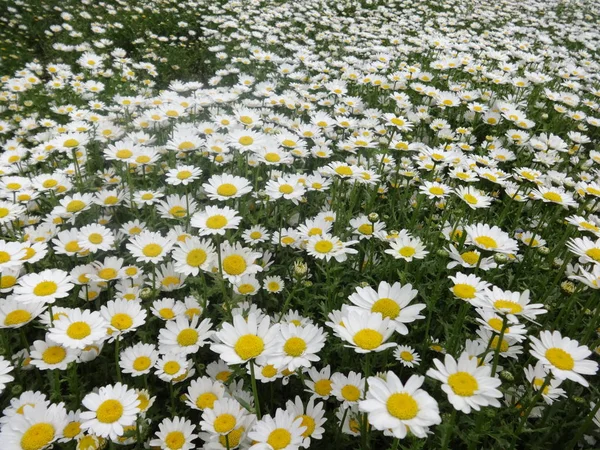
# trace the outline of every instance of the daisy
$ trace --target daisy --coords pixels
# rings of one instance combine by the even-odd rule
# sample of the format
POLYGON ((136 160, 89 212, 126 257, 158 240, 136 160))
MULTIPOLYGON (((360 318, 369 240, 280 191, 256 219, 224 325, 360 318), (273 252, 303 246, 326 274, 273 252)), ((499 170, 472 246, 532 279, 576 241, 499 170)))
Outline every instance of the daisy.
POLYGON ((159 287, 161 291, 169 292, 180 289, 184 286, 187 275, 177 272, 172 262, 167 262, 166 264, 162 264, 157 271, 155 268, 156 280, 152 281, 159 287))
POLYGON ((457 271, 456 276, 451 276, 447 277, 455 284, 450 289, 453 295, 458 299, 470 302, 482 294, 491 284, 483 280, 479 277, 473 274, 467 275, 457 271))
POLYGON ((187 360, 185 353, 168 353, 160 356, 154 367, 155 369, 155 375, 161 380, 169 382, 174 382, 183 381, 189 374, 189 369, 193 363, 187 360))
POLYGON ((138 343, 121 351, 119 358, 119 365, 124 373, 131 374, 132 378, 150 373, 150 371, 156 363, 159 355, 158 352, 153 344, 138 343))
POLYGON ((126 247, 133 257, 139 262, 151 263, 155 264, 162 261, 170 251, 174 243, 172 239, 166 238, 157 232, 144 231, 137 235, 132 237, 126 247))
POLYGON ((165 418, 158 424, 159 430, 155 433, 156 439, 152 439, 148 444, 152 447, 157 447, 163 449, 169 449, 188 450, 196 448, 196 445, 192 443, 198 436, 193 433, 196 427, 188 420, 176 416, 173 419, 165 418))
POLYGON ((198 168, 192 165, 179 165, 174 169, 170 169, 167 173, 166 183, 173 186, 182 185, 186 186, 189 184, 200 178, 202 171, 198 168))
POLYGON ((7 375, 14 369, 9 361, 5 360, 3 356, 0 356, 0 394, 5 390, 6 385, 14 380, 14 377, 11 375, 7 375))
POLYGON ((448 270, 460 265, 464 268, 478 268, 485 271, 495 268, 498 266, 493 257, 486 257, 482 258, 481 252, 477 250, 468 250, 461 253, 454 245, 450 244, 448 249, 449 257, 453 260, 446 265, 448 270))
POLYGON ((26 253, 24 244, 16 242, 8 242, 4 240, 0 240, 0 271, 9 268, 18 267, 22 265, 21 259, 26 253))
POLYGON ((493 198, 486 195, 481 191, 471 186, 465 187, 461 186, 456 189, 454 193, 466 203, 473 210, 481 208, 487 208, 492 204, 493 198))
POLYGON ((229 364, 239 364, 244 363, 250 360, 255 360, 257 364, 262 365, 275 351, 277 347, 279 339, 279 329, 278 325, 270 326, 270 317, 266 316, 258 323, 256 313, 250 313, 246 319, 239 315, 233 315, 233 325, 224 322, 221 330, 215 333, 216 343, 211 345, 211 350, 219 355, 222 360, 229 364))
MULTIPOLYGON (((522 353, 523 347, 519 344, 523 339, 520 337, 515 337, 514 335, 504 334, 502 341, 500 341, 500 332, 491 330, 487 327, 478 327, 477 334, 480 339, 476 341, 480 347, 480 351, 476 354, 470 352, 468 353, 472 356, 482 357, 488 347, 492 350, 485 355, 483 362, 480 359, 480 364, 489 364, 493 358, 492 357, 496 349, 501 357, 517 359, 522 353)), ((496 372, 499 372, 503 369, 499 368, 496 372)))
POLYGON ((223 383, 227 383, 230 379, 233 374, 233 370, 222 360, 218 360, 207 365, 206 370, 207 375, 211 377, 214 380, 219 381, 223 383))
POLYGON ((23 303, 40 302, 48 304, 52 304, 58 299, 67 297, 74 286, 70 281, 70 277, 68 273, 59 269, 47 269, 37 273, 33 273, 25 275, 19 279, 18 283, 13 290, 16 300, 23 303))
POLYGON ((272 294, 278 293, 282 291, 284 287, 284 283, 282 278, 278 276, 267 276, 263 281, 263 288, 267 291, 272 294))
POLYGON ((66 348, 47 339, 46 341, 38 340, 34 341, 33 345, 30 351, 31 364, 41 370, 51 370, 55 369, 60 370, 66 370, 69 363, 75 361, 78 355, 77 350, 66 348))
POLYGON ((277 408, 274 418, 269 415, 265 415, 261 420, 256 423, 248 434, 249 438, 256 442, 249 448, 252 450, 297 450, 304 442, 303 435, 306 431, 307 427, 302 425, 303 419, 295 417, 292 412, 277 408))
POLYGON ((324 259, 328 261, 332 258, 339 262, 345 262, 348 254, 357 254, 358 250, 349 247, 359 242, 354 240, 343 242, 338 237, 325 233, 321 235, 317 235, 311 236, 306 244, 306 250, 308 254, 318 259, 324 259))
POLYGON ((48 331, 47 337, 57 343, 61 344, 67 348, 82 349, 106 338, 109 324, 102 316, 100 312, 87 310, 73 309, 65 315, 54 321, 53 325, 48 331))
POLYGON ((412 261, 414 259, 423 259, 429 252, 425 250, 425 247, 420 239, 409 236, 402 236, 390 242, 390 249, 385 250, 385 253, 391 255, 396 259, 403 259, 408 262, 412 261))
POLYGON ((137 415, 140 411, 139 407, 140 403, 136 391, 121 383, 117 383, 114 385, 103 386, 96 392, 89 393, 83 398, 82 403, 88 410, 81 413, 81 417, 82 421, 81 428, 97 436, 109 438, 115 440, 124 434, 124 427, 130 426, 135 423, 137 415))
POLYGON ((404 439, 409 431, 417 437, 423 438, 427 437, 428 427, 440 424, 441 419, 437 402, 425 391, 421 387, 426 377, 412 375, 404 385, 393 372, 389 371, 385 376, 385 380, 377 377, 368 377, 367 382, 369 387, 366 399, 359 402, 359 410, 368 413, 368 422, 377 430, 389 430, 395 438, 404 439))
POLYGON ((466 243, 474 245, 483 250, 509 254, 516 254, 518 251, 518 245, 516 240, 510 238, 509 235, 496 226, 489 227, 489 225, 480 223, 475 225, 468 225, 464 227, 467 234, 467 239, 466 243))
POLYGON ((424 181, 422 186, 419 189, 419 193, 426 195, 430 199, 440 198, 444 198, 451 194, 453 190, 450 186, 440 183, 436 182, 424 181))
POLYGON ((472 304, 476 307, 493 309, 500 314, 506 314, 509 320, 513 322, 518 321, 517 317, 522 316, 530 320, 535 320, 536 316, 547 313, 547 310, 543 308, 544 304, 530 304, 530 291, 526 290, 521 293, 519 292, 505 291, 492 285, 492 289, 486 289, 480 296, 473 299, 472 304))
POLYGON ((185 311, 185 305, 180 301, 178 301, 172 298, 162 298, 164 299, 155 300, 150 308, 152 313, 157 317, 161 319, 166 321, 175 319, 178 317, 183 315, 185 311))
POLYGON ((122 269, 124 260, 122 258, 112 257, 106 257, 102 263, 98 261, 94 262, 93 264, 96 270, 95 274, 91 277, 93 281, 104 282, 114 280, 121 278, 123 274, 122 269))
POLYGON ((587 219, 581 216, 574 215, 566 218, 567 222, 577 227, 579 231, 591 232, 598 237, 600 237, 600 224, 596 223, 597 222, 591 219, 597 216, 593 216, 587 219))
POLYGON ((212 235, 225 235, 227 229, 237 229, 241 220, 241 217, 237 215, 237 211, 226 206, 225 207, 209 206, 203 211, 195 214, 191 217, 191 226, 199 229, 199 236, 212 235))
POLYGON ((207 182, 202 185, 206 194, 210 200, 224 201, 233 198, 238 198, 252 191, 252 184, 245 178, 228 174, 221 174, 219 175, 214 175, 207 180, 207 182))
POLYGON ((32 407, 41 406, 46 407, 50 406, 50 402, 45 394, 38 391, 26 391, 10 399, 10 405, 5 408, 2 412, 3 415, 0 419, 0 423, 3 427, 10 422, 12 417, 23 413, 26 406, 32 407))
POLYGON ((209 271, 217 257, 216 251, 214 245, 208 240, 195 237, 191 237, 182 242, 178 242, 178 246, 174 250, 172 254, 175 270, 180 273, 196 276, 201 271, 209 271))
POLYGON ((350 295, 349 299, 353 304, 362 309, 375 313, 380 313, 384 318, 388 318, 392 321, 391 325, 396 328, 397 332, 403 335, 408 334, 408 329, 405 324, 414 322, 415 320, 425 318, 419 314, 427 305, 423 304, 408 305, 418 295, 418 291, 413 289, 411 284, 407 284, 403 286, 398 282, 392 285, 386 282, 380 282, 377 291, 370 287, 357 287, 356 292, 350 295))
POLYGON ((235 399, 224 397, 215 401, 212 408, 205 408, 202 413, 202 419, 200 423, 201 429, 210 433, 224 436, 227 435, 244 422, 247 413, 235 399))
POLYGON ((310 367, 313 362, 319 361, 317 354, 324 346, 327 335, 322 328, 309 324, 302 326, 297 326, 292 323, 279 326, 280 335, 279 344, 272 354, 268 359, 268 363, 272 364, 277 368, 286 368, 290 371, 294 371, 301 367, 310 367))
POLYGON ((494 312, 494 310, 477 308, 476 311, 479 316, 476 320, 487 330, 500 334, 504 327, 504 336, 513 338, 520 342, 525 339, 527 332, 524 325, 520 324, 517 322, 510 322, 507 316, 506 320, 503 319, 504 315, 499 315, 494 312))
POLYGON ((286 403, 286 410, 294 415, 296 419, 301 418, 303 423, 299 424, 307 429, 301 434, 304 439, 302 447, 309 448, 311 439, 321 440, 325 431, 323 424, 328 420, 324 417, 325 413, 323 402, 315 403, 315 399, 314 397, 309 400, 305 407, 301 400, 300 396, 296 396, 294 401, 288 400, 286 403))
POLYGON ((319 371, 314 367, 312 367, 306 372, 310 380, 305 378, 306 392, 310 392, 314 396, 327 400, 331 394, 332 389, 331 372, 330 366, 326 366, 319 371))
POLYGON ((185 402, 190 408, 202 411, 208 408, 213 408, 215 402, 225 396, 225 387, 221 381, 214 381, 208 377, 202 377, 192 381, 188 387, 185 397, 185 402))
POLYGON ((472 409, 479 411, 482 406, 488 406, 501 407, 500 403, 497 399, 502 397, 502 393, 497 388, 502 383, 499 379, 491 376, 491 367, 486 365, 479 366, 476 358, 471 359, 467 352, 463 352, 457 361, 450 355, 445 355, 444 363, 437 359, 432 360, 437 369, 428 369, 427 375, 442 382, 442 390, 448 395, 448 399, 454 408, 468 415, 472 409))
MULTIPOLYGON (((266 364, 261 366, 257 365, 255 369, 255 378, 263 383, 268 383, 283 377, 283 371, 288 369, 283 369, 283 370, 277 368, 274 364, 266 364)), ((250 376, 252 374, 250 366, 247 370, 250 376)))
POLYGON ((109 229, 102 225, 96 224, 86 225, 79 230, 79 239, 78 244, 81 249, 89 251, 93 253, 99 250, 107 251, 112 249, 115 241, 114 235, 112 233, 109 229))
POLYGON ((36 318, 46 310, 46 306, 44 302, 23 303, 19 301, 13 296, 9 296, 0 302, 0 328, 19 328, 24 326, 36 318))
POLYGON ((220 249, 221 255, 221 265, 220 269, 224 278, 232 282, 238 281, 242 276, 254 274, 263 270, 261 266, 256 263, 257 259, 261 257, 262 253, 254 252, 248 248, 243 247, 238 243, 232 245, 228 242, 224 242, 220 249))
POLYGON ((354 230, 354 234, 358 236, 359 240, 372 238, 373 236, 381 233, 385 233, 385 224, 377 220, 373 222, 369 220, 368 216, 364 215, 360 215, 359 217, 351 219, 349 224, 351 229, 354 230))
POLYGON ((395 329, 390 323, 390 318, 384 318, 381 313, 372 313, 368 311, 347 309, 342 319, 343 325, 339 324, 335 325, 334 329, 339 337, 351 344, 344 347, 353 348, 358 354, 369 353, 373 351, 380 352, 389 348, 394 347, 398 344, 392 343, 386 343, 393 333, 395 329))
POLYGON ((566 208, 569 207, 578 206, 578 204, 570 193, 566 192, 563 188, 557 187, 553 187, 539 186, 539 188, 532 191, 532 196, 536 199, 541 200, 545 203, 553 203, 561 205, 566 208))
POLYGON ((587 237, 581 238, 572 238, 567 242, 567 246, 570 251, 579 257, 580 264, 586 264, 590 263, 600 265, 600 237, 595 241, 587 237))
POLYGON ((335 396, 338 401, 342 403, 341 408, 349 408, 355 405, 364 397, 365 382, 361 374, 351 371, 347 376, 341 373, 334 373, 331 378, 331 395, 335 396))
MULTIPOLYGON (((533 386, 534 390, 539 391, 544 384, 549 372, 547 368, 544 365, 542 361, 538 361, 535 366, 528 365, 524 370, 527 381, 533 386)), ((542 392, 542 398, 549 405, 561 397, 566 397, 566 391, 559 387, 563 380, 557 379, 551 379, 544 388, 542 392)))
POLYGON ((412 368, 420 364, 420 356, 411 346, 400 345, 394 349, 394 357, 405 367, 412 368))
POLYGON ((71 229, 59 232, 56 237, 52 240, 52 244, 54 244, 53 249, 56 254, 63 254, 69 256, 74 256, 79 254, 83 249, 79 244, 80 237, 78 229, 71 229))
POLYGON ((161 353, 180 353, 186 355, 191 353, 195 353, 204 345, 206 341, 213 333, 211 330, 212 322, 208 318, 199 323, 199 318, 195 317, 190 321, 185 317, 180 316, 174 320, 166 322, 165 327, 160 330, 158 340, 161 353))
POLYGON ((530 353, 536 358, 541 361, 545 368, 549 369, 554 377, 560 380, 569 379, 574 381, 586 387, 589 385, 582 375, 594 375, 598 370, 598 363, 594 361, 585 359, 591 355, 591 352, 587 346, 580 346, 578 342, 567 337, 562 337, 559 331, 541 331, 539 339, 530 335, 531 344, 530 353))
POLYGON ((243 240, 248 244, 255 245, 264 242, 268 242, 270 238, 270 234, 267 229, 259 225, 256 225, 245 231, 242 235, 243 240))
POLYGON ((265 187, 265 191, 271 201, 273 201, 282 198, 290 200, 295 204, 298 205, 300 198, 306 193, 306 188, 299 181, 299 177, 295 175, 290 176, 283 176, 276 180, 269 180, 265 187))
POLYGON ((25 450, 32 449, 42 449, 47 448, 54 442, 62 437, 62 432, 67 424, 67 413, 63 403, 47 405, 41 404, 34 406, 25 405, 22 414, 17 414, 11 418, 11 421, 3 427, 0 433, 0 439, 3 443, 3 447, 9 449, 21 449, 25 450))

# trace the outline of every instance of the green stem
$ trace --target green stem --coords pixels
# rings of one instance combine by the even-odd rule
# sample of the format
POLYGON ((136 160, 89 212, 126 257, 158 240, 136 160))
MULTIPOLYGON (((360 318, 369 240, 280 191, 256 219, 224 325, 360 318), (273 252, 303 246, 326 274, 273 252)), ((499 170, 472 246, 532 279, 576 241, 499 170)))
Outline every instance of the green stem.
POLYGON ((455 428, 455 426, 457 411, 456 409, 453 409, 451 416, 449 420, 449 423, 444 434, 441 448, 443 449, 441 450, 447 450, 452 436, 455 428))
POLYGON ((502 327, 498 338, 498 342, 494 351, 494 355, 491 376, 493 377, 496 372, 500 351, 502 344, 504 335, 507 328, 508 317, 504 314, 503 319, 502 327))
POLYGON ((257 386, 255 374, 254 362, 252 359, 250 362, 251 377, 251 381, 255 405, 256 414, 259 421, 261 419, 261 415, 259 399, 257 386))

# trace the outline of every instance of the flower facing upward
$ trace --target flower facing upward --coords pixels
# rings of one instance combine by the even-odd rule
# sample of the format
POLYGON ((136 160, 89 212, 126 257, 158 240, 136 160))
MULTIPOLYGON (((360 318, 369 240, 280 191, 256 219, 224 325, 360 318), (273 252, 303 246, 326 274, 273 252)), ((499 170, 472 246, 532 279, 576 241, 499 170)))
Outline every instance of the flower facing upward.
POLYGON ((171 250, 174 243, 173 240, 162 236, 160 233, 147 231, 142 231, 140 234, 132 237, 126 247, 131 254, 138 262, 151 263, 155 264, 161 262, 171 250))
POLYGON ((296 417, 291 413, 280 408, 275 411, 275 416, 266 415, 259 421, 254 426, 248 435, 255 443, 250 449, 255 450, 295 450, 302 446, 304 440, 303 435, 308 427, 302 425, 302 418, 296 417))

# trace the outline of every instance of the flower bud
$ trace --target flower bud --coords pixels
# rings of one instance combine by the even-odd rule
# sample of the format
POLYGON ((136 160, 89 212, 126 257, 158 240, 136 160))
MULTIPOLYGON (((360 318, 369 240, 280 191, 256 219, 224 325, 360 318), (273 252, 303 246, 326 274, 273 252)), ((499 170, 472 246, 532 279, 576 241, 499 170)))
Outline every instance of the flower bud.
POLYGON ((508 382, 512 382, 514 381, 514 377, 512 373, 506 370, 503 370, 499 375, 501 379, 508 382))
POLYGON ((574 293, 575 291, 575 285, 573 282, 566 280, 568 281, 563 281, 560 286, 564 293, 570 295, 574 293))
POLYGON ((499 264, 503 264, 508 262, 509 259, 507 255, 502 253, 496 253, 494 256, 494 261, 499 264))
POLYGON ((379 215, 377 213, 373 212, 368 215, 369 222, 377 222, 379 219, 379 215))
POLYGON ((153 291, 152 289, 147 287, 148 288, 143 288, 140 293, 140 298, 143 300, 148 300, 152 298, 153 296, 153 291))

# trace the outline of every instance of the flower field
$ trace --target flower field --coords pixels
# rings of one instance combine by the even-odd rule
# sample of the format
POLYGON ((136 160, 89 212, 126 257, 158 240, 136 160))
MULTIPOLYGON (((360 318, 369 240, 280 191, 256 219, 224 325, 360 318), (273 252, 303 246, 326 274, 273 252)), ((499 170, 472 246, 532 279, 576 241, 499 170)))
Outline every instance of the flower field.
POLYGON ((330 449, 595 449, 600 448, 600 121, 600 8, 597 1, 525 1, 275 0, 62 0, 0 0, 0 450, 78 449, 261 450, 330 449))

